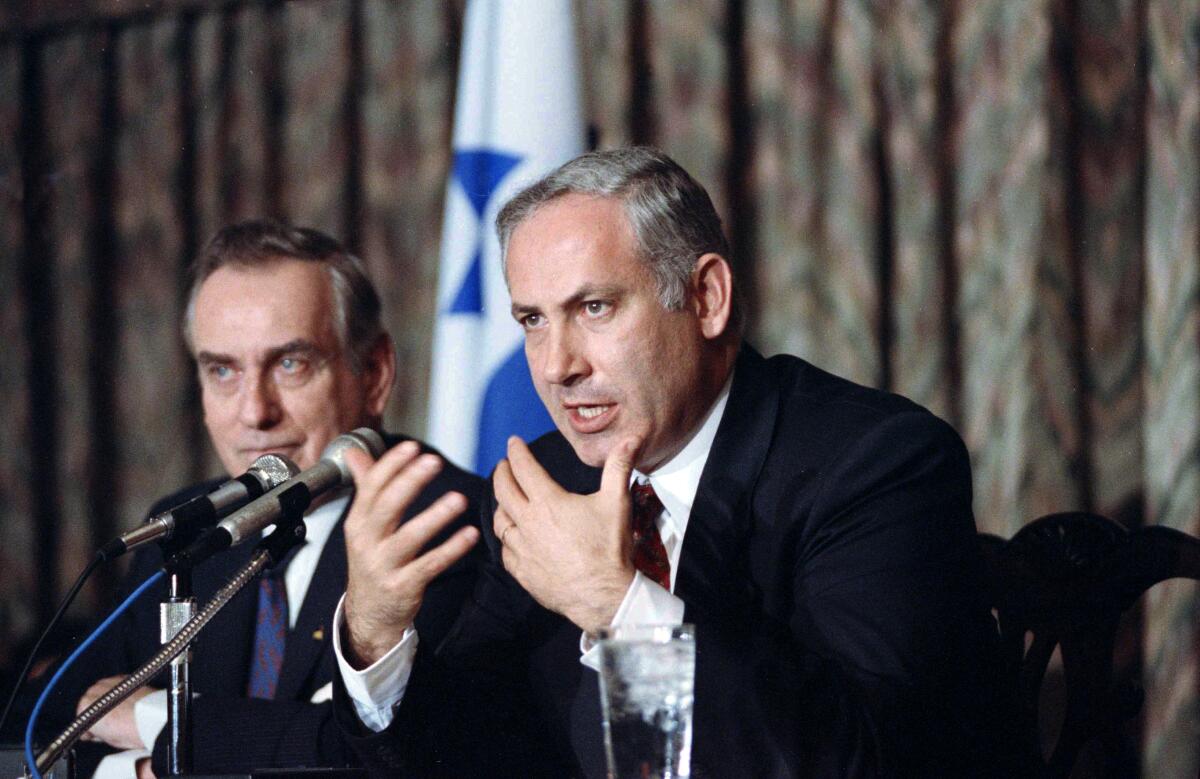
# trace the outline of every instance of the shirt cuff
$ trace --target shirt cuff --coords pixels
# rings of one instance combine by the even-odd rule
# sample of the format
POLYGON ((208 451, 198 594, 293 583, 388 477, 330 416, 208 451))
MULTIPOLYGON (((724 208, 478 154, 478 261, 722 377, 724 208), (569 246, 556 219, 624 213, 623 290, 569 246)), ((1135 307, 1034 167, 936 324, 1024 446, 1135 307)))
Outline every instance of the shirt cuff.
POLYGON ((159 735, 167 723, 168 716, 167 709, 168 691, 159 689, 152 692, 140 698, 134 705, 134 719, 137 730, 145 748, 152 750, 159 735))
MULTIPOLYGON (((638 570, 612 621, 611 626, 642 624, 677 626, 682 624, 685 610, 684 602, 638 570)), ((599 652, 598 648, 585 631, 580 638, 581 664, 595 671, 599 671, 599 652)))
POLYGON ((93 779, 136 779, 137 773, 137 761, 144 758, 149 759, 152 753, 146 749, 138 749, 134 750, 126 750, 105 756, 99 763, 93 775, 93 779))
POLYGON ((406 629, 399 643, 369 667, 360 671, 353 668, 345 659, 341 644, 342 627, 344 623, 343 606, 344 594, 335 611, 333 626, 333 648, 342 678, 357 715, 364 725, 373 731, 378 732, 385 730, 391 722, 394 708, 403 698, 412 670, 418 643, 418 634, 412 625, 406 629))

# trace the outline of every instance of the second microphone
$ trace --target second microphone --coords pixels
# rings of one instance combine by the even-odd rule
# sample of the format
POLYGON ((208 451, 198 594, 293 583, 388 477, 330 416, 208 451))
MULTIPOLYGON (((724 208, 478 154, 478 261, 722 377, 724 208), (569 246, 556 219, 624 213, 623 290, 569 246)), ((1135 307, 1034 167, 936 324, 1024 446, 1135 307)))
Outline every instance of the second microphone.
POLYGON ((191 567, 211 556, 251 538, 256 538, 265 528, 279 520, 286 509, 299 504, 302 508, 318 496, 332 489, 353 485, 353 480, 344 459, 345 450, 355 447, 378 459, 385 447, 381 435, 369 428, 359 428, 334 438, 324 450, 318 463, 278 486, 225 518, 172 560, 171 565, 175 567, 191 567))

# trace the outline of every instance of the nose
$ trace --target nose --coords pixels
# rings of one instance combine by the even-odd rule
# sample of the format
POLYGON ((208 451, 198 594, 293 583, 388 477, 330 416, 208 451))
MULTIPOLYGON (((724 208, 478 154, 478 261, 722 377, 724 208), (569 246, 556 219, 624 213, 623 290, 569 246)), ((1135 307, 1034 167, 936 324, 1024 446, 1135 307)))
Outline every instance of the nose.
POLYGON ((544 351, 541 362, 541 373, 546 382, 558 385, 569 386, 588 374, 588 363, 583 353, 578 335, 569 327, 550 329, 543 345, 544 351))
POLYGON ((239 406, 239 419, 245 426, 255 429, 268 429, 280 421, 282 414, 282 407, 279 400, 277 389, 269 377, 251 372, 247 372, 240 389, 239 406))

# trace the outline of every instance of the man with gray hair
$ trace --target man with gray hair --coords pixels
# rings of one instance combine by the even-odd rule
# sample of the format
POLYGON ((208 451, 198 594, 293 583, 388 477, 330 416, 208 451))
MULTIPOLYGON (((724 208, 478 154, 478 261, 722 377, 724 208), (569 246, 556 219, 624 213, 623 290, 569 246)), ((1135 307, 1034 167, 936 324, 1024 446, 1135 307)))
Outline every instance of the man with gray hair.
POLYGON ((526 354, 536 388, 559 429, 527 446, 515 438, 493 475, 482 526, 488 561, 471 603, 442 645, 411 649, 419 593, 404 561, 381 551, 404 501, 387 497, 421 485, 420 475, 382 460, 366 473, 386 472, 360 493, 347 521, 350 575, 341 611, 337 716, 365 762, 379 774, 603 776, 605 772, 593 633, 620 624, 695 624, 696 646, 693 776, 915 776, 1010 775, 1000 726, 1009 705, 999 677, 998 636, 981 594, 967 452, 952 428, 909 400, 850 383, 787 355, 765 359, 743 341, 741 304, 719 219, 704 189, 666 155, 648 148, 590 153, 568 163, 512 198, 497 219, 514 319, 524 328, 526 354))
MULTIPOLYGON (((379 429, 397 369, 392 341, 382 325, 380 300, 361 262, 334 239, 317 231, 263 219, 231 225, 219 231, 195 262, 183 324, 184 338, 196 363, 206 427, 220 463, 231 477, 243 473, 261 454, 274 453, 288 457, 302 470, 317 464, 325 447, 339 434, 363 426, 379 429)), ((325 495, 306 511, 307 540, 273 571, 235 597, 197 639, 192 669, 195 772, 214 774, 273 768, 342 766, 352 758, 333 723, 329 695, 334 664, 330 637, 334 606, 345 587, 346 556, 341 526, 350 495, 344 491, 325 495)), ((105 759, 99 768, 109 776, 162 773, 167 741, 164 691, 144 687, 93 727, 89 738, 124 751, 105 759)), ((141 598, 99 649, 99 655, 61 695, 80 711, 153 654, 159 642, 158 604, 165 597, 165 585, 141 598)), ((397 518, 397 528, 414 537, 413 558, 429 564, 430 580, 443 570, 419 551, 434 534, 406 520, 427 510, 447 520, 476 504, 483 480, 448 464, 426 471, 431 479, 397 518)), ((474 580, 474 567, 463 564, 431 585, 419 625, 431 642, 444 634, 474 580)), ((255 544, 245 544, 199 565, 194 571, 194 592, 202 604, 248 559, 255 544)), ((401 436, 384 436, 399 460, 438 463, 423 444, 401 436)), ((163 564, 158 547, 138 553, 127 581, 129 591, 163 564)), ((442 535, 460 558, 478 537, 476 529, 453 526, 442 535)), ((211 490, 220 479, 175 494, 151 508, 151 516, 211 490)))

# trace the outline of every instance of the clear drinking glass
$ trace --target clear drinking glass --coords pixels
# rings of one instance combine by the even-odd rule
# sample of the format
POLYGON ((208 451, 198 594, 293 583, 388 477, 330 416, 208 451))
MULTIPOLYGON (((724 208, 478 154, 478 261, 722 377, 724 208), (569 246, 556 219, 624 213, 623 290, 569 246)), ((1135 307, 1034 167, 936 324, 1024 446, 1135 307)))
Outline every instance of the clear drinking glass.
POLYGON ((693 723, 693 691, 695 656, 694 626, 685 625, 630 625, 601 629, 597 635, 600 658, 600 685, 606 754, 611 779, 671 779, 690 776, 690 757, 693 723))

